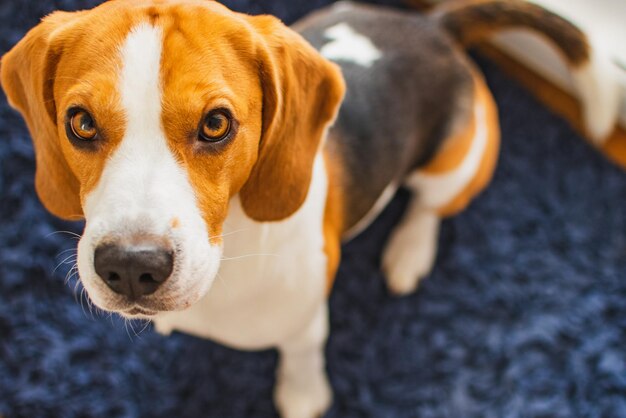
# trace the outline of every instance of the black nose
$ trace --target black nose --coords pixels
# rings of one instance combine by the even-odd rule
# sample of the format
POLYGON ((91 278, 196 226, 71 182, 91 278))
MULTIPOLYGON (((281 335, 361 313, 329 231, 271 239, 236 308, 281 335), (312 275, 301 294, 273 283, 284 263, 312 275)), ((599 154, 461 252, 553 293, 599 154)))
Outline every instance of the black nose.
POLYGON ((132 299, 155 292, 160 285, 168 279, 172 272, 174 259, 172 249, 160 242, 159 243, 147 240, 128 244, 107 243, 99 245, 95 250, 94 259, 94 265, 96 272, 100 277, 114 292, 127 296, 132 299))

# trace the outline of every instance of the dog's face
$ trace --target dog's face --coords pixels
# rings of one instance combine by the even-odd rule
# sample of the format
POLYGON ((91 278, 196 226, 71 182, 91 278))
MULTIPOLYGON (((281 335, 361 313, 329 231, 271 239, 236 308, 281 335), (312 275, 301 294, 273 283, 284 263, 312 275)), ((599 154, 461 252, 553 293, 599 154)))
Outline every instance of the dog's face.
POLYGON ((160 311, 181 310, 197 301, 208 291, 219 267, 222 244, 221 234, 230 199, 237 193, 247 215, 258 221, 276 221, 290 216, 305 201, 314 159, 326 128, 336 115, 344 88, 338 68, 321 58, 306 42, 275 19, 267 16, 253 17, 235 13, 216 3, 205 1, 132 1, 116 0, 87 11, 71 13, 57 12, 47 17, 2 59, 2 85, 12 105, 23 114, 35 144, 37 162, 36 187, 40 198, 50 212, 67 219, 86 218, 86 227, 79 244, 78 267, 82 282, 96 306, 131 317, 148 317, 160 311))

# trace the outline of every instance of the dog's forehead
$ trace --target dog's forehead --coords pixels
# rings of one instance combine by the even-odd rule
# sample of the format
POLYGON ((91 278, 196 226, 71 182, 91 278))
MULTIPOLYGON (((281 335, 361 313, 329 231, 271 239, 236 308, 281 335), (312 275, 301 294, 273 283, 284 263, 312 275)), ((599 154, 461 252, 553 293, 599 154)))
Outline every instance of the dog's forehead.
POLYGON ((218 3, 210 1, 141 1, 115 0, 80 14, 74 23, 57 38, 62 54, 56 82, 60 93, 73 92, 87 96, 91 87, 109 84, 115 81, 123 64, 122 50, 128 38, 136 28, 146 24, 159 29, 162 54, 159 62, 163 92, 175 91, 179 97, 185 93, 195 94, 208 91, 226 90, 223 95, 241 96, 250 88, 247 81, 254 81, 242 76, 256 74, 257 66, 254 60, 255 36, 244 16, 231 11, 218 3))
POLYGON ((255 43, 254 34, 248 25, 238 14, 225 10, 202 7, 196 9, 183 6, 166 9, 165 15, 157 20, 157 24, 162 28, 163 38, 163 58, 161 62, 162 84, 166 102, 171 94, 185 101, 194 99, 191 95, 209 95, 203 99, 208 102, 218 95, 230 100, 245 96, 253 86, 258 84, 258 64, 254 58, 255 43))
MULTIPOLYGON (((217 3, 209 1, 141 1, 113 0, 90 10, 72 13, 73 19, 50 35, 61 52, 71 52, 62 58, 74 57, 78 69, 99 65, 106 61, 119 59, 119 51, 132 29, 144 23, 161 28, 165 42, 163 51, 168 53, 183 52, 218 56, 224 52, 220 45, 229 44, 232 50, 235 45, 239 50, 246 45, 245 39, 251 37, 244 16, 236 13, 217 3)), ((56 13, 46 18, 52 20, 59 17, 56 13)))

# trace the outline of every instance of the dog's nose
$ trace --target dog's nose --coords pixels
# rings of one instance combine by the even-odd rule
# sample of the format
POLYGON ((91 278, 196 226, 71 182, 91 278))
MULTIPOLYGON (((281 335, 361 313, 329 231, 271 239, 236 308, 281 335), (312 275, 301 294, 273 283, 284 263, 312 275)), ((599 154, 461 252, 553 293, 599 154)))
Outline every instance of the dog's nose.
POLYGON ((94 263, 95 271, 100 277, 114 292, 127 296, 132 299, 155 292, 160 285, 168 279, 172 272, 174 260, 172 248, 160 242, 159 243, 147 240, 129 244, 107 243, 97 246, 94 256, 94 263))

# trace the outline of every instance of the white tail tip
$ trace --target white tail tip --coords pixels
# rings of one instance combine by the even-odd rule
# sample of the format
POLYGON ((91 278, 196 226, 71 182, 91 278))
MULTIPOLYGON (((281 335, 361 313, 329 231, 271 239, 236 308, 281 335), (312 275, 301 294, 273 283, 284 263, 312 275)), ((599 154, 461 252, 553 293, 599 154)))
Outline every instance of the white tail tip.
POLYGON ((585 127, 592 140, 598 145, 603 144, 611 133, 617 120, 620 100, 620 91, 615 70, 608 55, 595 45, 592 44, 590 61, 572 71, 573 80, 581 102, 585 127))

